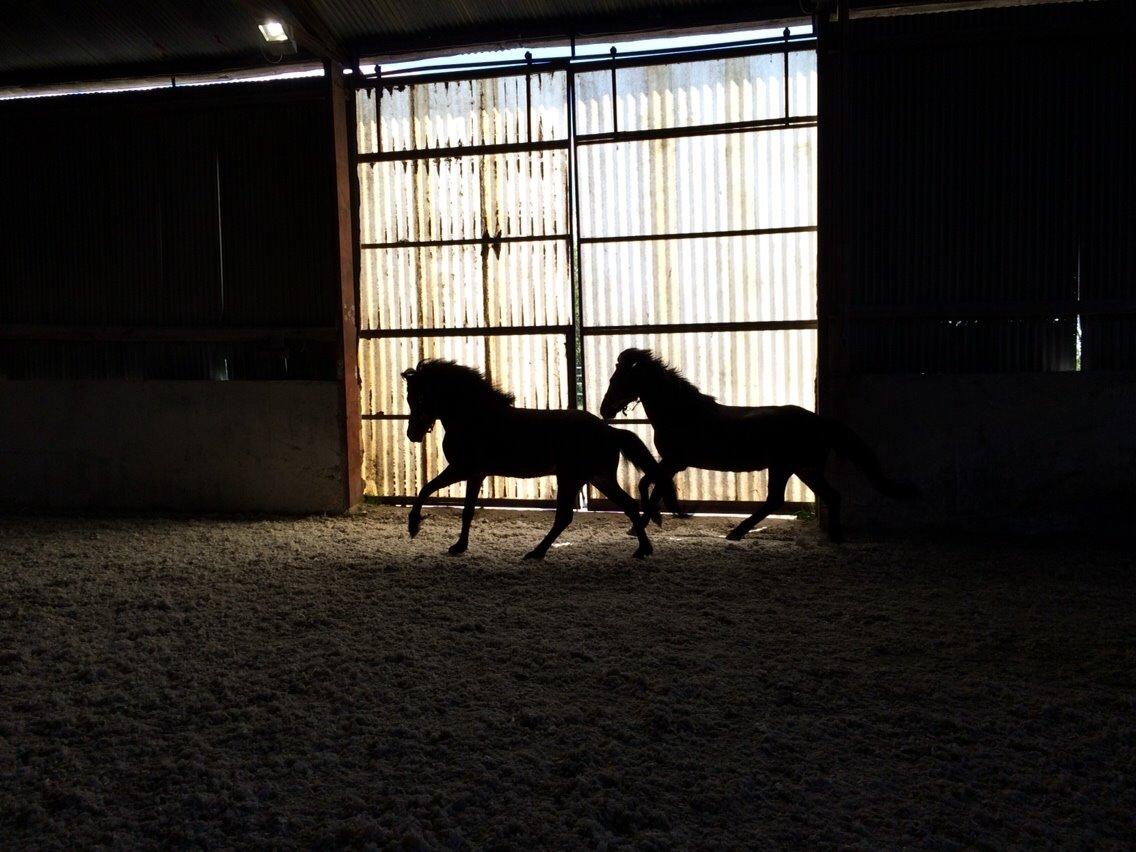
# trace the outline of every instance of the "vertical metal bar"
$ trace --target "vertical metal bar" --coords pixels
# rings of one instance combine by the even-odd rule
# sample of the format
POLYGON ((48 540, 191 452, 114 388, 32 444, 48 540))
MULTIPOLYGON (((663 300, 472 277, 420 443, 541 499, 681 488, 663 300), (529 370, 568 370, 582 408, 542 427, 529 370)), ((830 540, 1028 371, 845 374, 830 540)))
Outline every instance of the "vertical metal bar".
POLYGON ((786 27, 783 32, 785 43, 785 50, 783 58, 784 107, 784 117, 787 124, 790 117, 790 89, 789 50, 790 29, 786 27))
POLYGON ((376 120, 377 152, 383 152, 382 119, 382 95, 383 91, 381 66, 376 65, 376 80, 375 87, 376 109, 375 108, 376 120))
MULTIPOLYGON (((583 346, 583 314, 580 260, 580 216, 577 135, 576 96, 575 70, 570 67, 566 71, 567 76, 568 124, 569 147, 568 188, 570 246, 569 257, 572 293, 572 327, 567 356, 572 384, 569 396, 571 408, 585 408, 584 387, 585 366, 583 346)), ((576 53, 574 37, 572 43, 572 54, 576 53)))
POLYGON ((527 141, 531 143, 533 141, 532 134, 531 84, 531 77, 532 55, 531 51, 526 51, 525 56, 527 65, 525 76, 526 98, 526 113, 527 141))
POLYGON ((618 104, 617 73, 616 58, 617 50, 614 45, 610 48, 610 52, 612 59, 611 79, 612 101, 613 132, 618 133, 619 128, 618 123, 618 104))

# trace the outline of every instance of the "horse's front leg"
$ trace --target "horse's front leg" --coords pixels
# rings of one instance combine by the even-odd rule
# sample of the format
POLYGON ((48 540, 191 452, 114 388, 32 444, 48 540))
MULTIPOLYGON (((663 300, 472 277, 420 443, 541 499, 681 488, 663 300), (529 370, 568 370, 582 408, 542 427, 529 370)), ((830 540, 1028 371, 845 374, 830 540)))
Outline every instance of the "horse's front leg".
POLYGON ((475 506, 477 498, 485 477, 475 475, 468 478, 465 502, 463 508, 461 529, 458 541, 451 546, 448 551, 450 555, 459 555, 467 551, 470 527, 475 511, 475 506))
POLYGON ((412 505, 408 518, 408 531, 411 538, 415 537, 419 531, 422 519, 422 508, 424 501, 438 490, 461 481, 466 478, 464 474, 456 470, 452 464, 423 486, 412 505))

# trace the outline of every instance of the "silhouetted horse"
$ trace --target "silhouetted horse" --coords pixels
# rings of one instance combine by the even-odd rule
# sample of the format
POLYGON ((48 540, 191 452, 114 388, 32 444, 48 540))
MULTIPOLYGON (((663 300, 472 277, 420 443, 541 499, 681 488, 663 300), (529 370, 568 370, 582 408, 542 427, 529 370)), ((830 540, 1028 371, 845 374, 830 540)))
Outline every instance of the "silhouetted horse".
POLYGON ((658 474, 658 464, 639 438, 628 431, 611 427, 592 414, 576 410, 538 410, 513 408, 514 397, 496 388, 478 371, 451 361, 426 360, 403 372, 410 411, 407 438, 420 443, 439 419, 444 427, 443 451, 449 466, 422 488, 411 509, 407 525, 412 538, 419 532, 423 501, 439 489, 461 481, 467 482, 460 537, 449 549, 451 556, 465 552, 476 501, 483 480, 490 475, 526 478, 554 474, 557 478, 557 509, 549 534, 524 558, 541 558, 573 518, 576 495, 589 482, 613 501, 632 519, 639 546, 633 555, 644 558, 654 550, 645 533, 637 503, 616 482, 620 452, 643 472, 658 474))
POLYGON ((636 400, 641 400, 655 435, 661 478, 657 479, 648 471, 639 484, 644 511, 656 510, 660 498, 667 500, 668 508, 675 508, 674 474, 689 467, 738 472, 769 469, 767 497, 763 506, 728 532, 727 539, 738 540, 784 503, 784 491, 790 476, 795 474, 827 505, 830 539, 840 540, 840 496, 823 475, 829 451, 834 451, 858 465, 877 489, 891 497, 915 496, 915 487, 888 479, 871 449, 847 426, 796 406, 737 407, 718 404, 648 350, 630 348, 621 353, 601 405, 600 414, 607 420, 636 400), (653 492, 648 496, 650 482, 657 483, 653 492))

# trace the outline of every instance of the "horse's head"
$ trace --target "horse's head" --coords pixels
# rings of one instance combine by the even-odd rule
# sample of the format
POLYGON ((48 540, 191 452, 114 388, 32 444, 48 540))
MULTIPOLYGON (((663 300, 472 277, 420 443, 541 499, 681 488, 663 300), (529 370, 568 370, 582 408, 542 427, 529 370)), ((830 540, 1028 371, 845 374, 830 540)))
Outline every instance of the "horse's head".
POLYGON ((623 351, 618 357, 616 367, 609 381, 608 387, 600 407, 600 414, 606 420, 614 419, 615 415, 640 398, 642 393, 642 385, 644 374, 653 361, 650 352, 640 349, 630 348, 623 351))
POLYGON ((406 370, 401 374, 407 385, 407 400, 410 411, 407 429, 407 438, 413 442, 421 442, 432 429, 439 418, 439 414, 435 409, 433 400, 416 367, 406 370))

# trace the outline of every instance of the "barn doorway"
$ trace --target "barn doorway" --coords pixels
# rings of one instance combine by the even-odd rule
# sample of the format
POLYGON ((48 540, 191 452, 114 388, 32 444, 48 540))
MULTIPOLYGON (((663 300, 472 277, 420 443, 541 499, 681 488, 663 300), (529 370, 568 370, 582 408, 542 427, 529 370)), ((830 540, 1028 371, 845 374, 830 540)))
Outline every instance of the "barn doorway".
MULTIPOLYGON (((816 350, 816 50, 812 38, 787 33, 742 44, 528 60, 518 65, 379 73, 357 92, 360 241, 359 364, 361 373, 365 494, 388 501, 407 501, 444 466, 438 429, 421 445, 406 441, 402 370, 425 357, 447 357, 480 368, 527 407, 583 407, 596 412, 618 353, 628 346, 652 347, 707 392, 732 405, 796 404, 815 409, 816 350)), ((765 475, 687 471, 678 478, 680 493, 694 509, 736 511, 765 497, 765 475)), ((482 488, 485 505, 552 505, 555 481, 493 478, 482 488)), ((620 422, 651 445, 651 428, 633 410, 620 422)), ((811 503, 812 495, 794 478, 786 495, 791 504, 811 503)), ((453 487, 438 494, 442 502, 461 498, 453 487)))

